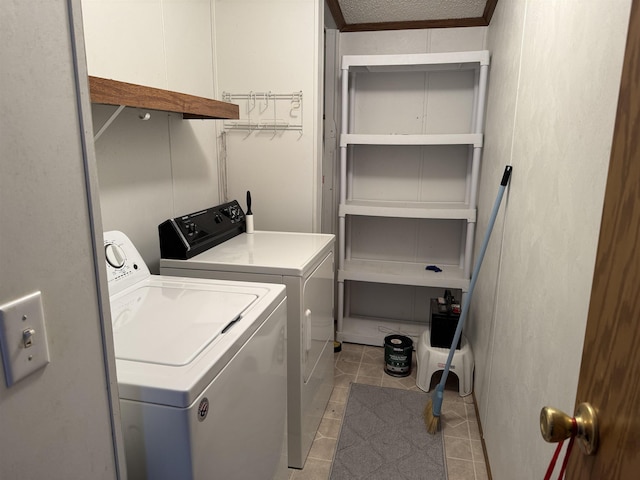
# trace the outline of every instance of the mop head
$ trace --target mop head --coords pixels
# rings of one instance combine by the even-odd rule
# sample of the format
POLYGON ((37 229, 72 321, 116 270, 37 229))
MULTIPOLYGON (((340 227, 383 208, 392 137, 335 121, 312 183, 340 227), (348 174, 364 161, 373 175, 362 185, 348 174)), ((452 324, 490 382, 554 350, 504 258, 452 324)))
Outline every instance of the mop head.
POLYGON ((440 416, 443 398, 443 389, 438 385, 432 398, 430 398, 425 407, 423 416, 424 418, 425 425, 429 434, 436 434, 441 428, 441 420, 440 416))

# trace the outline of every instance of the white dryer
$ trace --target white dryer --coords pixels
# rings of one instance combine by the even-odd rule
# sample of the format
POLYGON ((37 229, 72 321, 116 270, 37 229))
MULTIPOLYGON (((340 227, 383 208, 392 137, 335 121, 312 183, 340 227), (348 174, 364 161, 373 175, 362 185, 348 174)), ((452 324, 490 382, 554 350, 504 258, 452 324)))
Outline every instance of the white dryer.
POLYGON ((106 232, 104 237, 120 404, 128 475, 128 479, 256 479, 287 478, 286 449, 286 305, 285 287, 277 285, 181 278, 151 274, 134 246, 122 232, 106 232))
POLYGON ((250 234, 244 233, 244 215, 237 201, 169 220, 159 227, 161 250, 160 272, 165 275, 286 284, 288 316, 288 466, 295 468, 303 468, 333 388, 334 368, 333 340, 334 336, 334 235, 303 233, 256 231, 250 234))

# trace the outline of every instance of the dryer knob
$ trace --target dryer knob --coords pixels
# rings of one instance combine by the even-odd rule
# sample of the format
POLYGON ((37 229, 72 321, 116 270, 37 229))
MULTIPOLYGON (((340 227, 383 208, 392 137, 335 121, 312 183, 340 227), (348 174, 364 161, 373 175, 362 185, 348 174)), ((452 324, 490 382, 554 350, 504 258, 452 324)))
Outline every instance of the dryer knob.
POLYGON ((106 259, 109 265, 116 269, 120 269, 124 266, 126 258, 125 254, 123 250, 120 246, 113 243, 110 243, 105 246, 105 253, 106 259))

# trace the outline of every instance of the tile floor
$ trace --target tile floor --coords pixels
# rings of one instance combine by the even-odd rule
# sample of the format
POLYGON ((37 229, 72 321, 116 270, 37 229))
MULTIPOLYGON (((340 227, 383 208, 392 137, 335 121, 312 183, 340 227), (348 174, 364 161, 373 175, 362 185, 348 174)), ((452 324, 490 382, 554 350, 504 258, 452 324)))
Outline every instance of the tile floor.
MULTIPOLYGON (((384 348, 343 343, 341 352, 335 354, 335 380, 334 389, 303 470, 289 469, 289 480, 328 480, 343 414, 346 404, 349 384, 353 382, 388 387, 421 391, 416 385, 416 376, 415 351, 413 357, 411 376, 398 378, 387 375, 384 371, 384 348)), ((477 420, 472 396, 462 397, 458 396, 456 375, 450 375, 447 384, 442 410, 442 423, 445 440, 445 453, 449 480, 488 480, 477 420)), ((432 383, 432 387, 439 380, 435 374, 432 383)))

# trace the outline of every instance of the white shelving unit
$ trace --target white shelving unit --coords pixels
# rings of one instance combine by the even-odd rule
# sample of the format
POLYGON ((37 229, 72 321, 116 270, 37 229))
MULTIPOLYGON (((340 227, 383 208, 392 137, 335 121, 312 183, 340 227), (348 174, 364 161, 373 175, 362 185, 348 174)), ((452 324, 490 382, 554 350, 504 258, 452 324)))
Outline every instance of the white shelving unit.
POLYGON ((477 187, 483 143, 483 123, 490 55, 488 51, 395 55, 347 55, 342 58, 342 111, 340 145, 340 175, 337 340, 381 346, 389 333, 394 332, 416 337, 424 330, 428 315, 407 320, 375 315, 352 313, 351 282, 457 289, 463 295, 469 289, 476 218, 477 187), (455 189, 461 192, 458 198, 430 198, 438 191, 446 194, 455 189), (368 177, 364 195, 356 195, 362 172, 368 177), (410 75, 410 87, 398 86, 398 79, 410 75), (358 79, 364 83, 362 96, 367 100, 359 101, 358 79), (374 102, 377 96, 382 99, 377 109, 364 104, 374 102), (435 170, 429 172, 431 157, 438 157, 435 170), (367 84, 366 76, 378 75, 379 81, 367 84), (403 163, 409 157, 413 170, 403 168, 403 163), (426 270, 426 265, 436 265, 441 272, 426 270), (452 172, 462 172, 462 178, 454 180, 452 172), (384 183, 386 175, 392 185, 387 189, 384 183), (375 166, 356 167, 368 163, 375 166), (414 101, 421 95, 422 102, 414 101), (408 228, 408 234, 399 228, 408 228))

